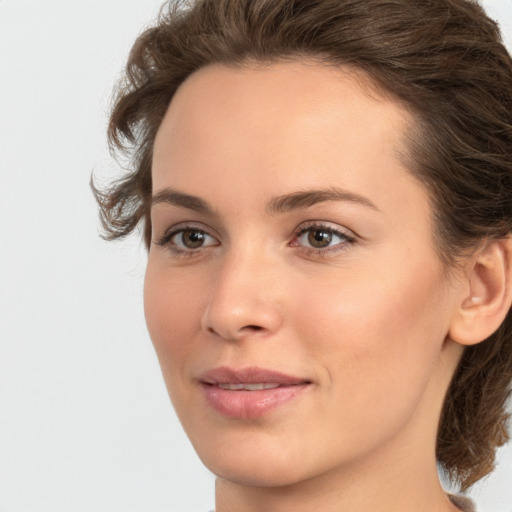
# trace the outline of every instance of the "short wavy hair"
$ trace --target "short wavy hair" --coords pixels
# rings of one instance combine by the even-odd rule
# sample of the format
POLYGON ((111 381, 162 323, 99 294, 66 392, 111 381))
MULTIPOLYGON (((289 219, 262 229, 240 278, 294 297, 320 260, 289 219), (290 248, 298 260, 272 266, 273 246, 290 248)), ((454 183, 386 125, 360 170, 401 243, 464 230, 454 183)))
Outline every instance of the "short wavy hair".
MULTIPOLYGON (((438 251, 446 265, 454 264, 456 258, 483 239, 500 239, 512 233, 512 63, 496 25, 473 0, 199 0, 187 2, 168 2, 162 10, 156 24, 140 35, 131 50, 124 77, 116 91, 108 132, 112 152, 125 155, 130 163, 127 174, 102 191, 93 185, 106 238, 113 239, 128 235, 141 222, 147 247, 151 241, 150 202, 152 191, 151 168, 154 139, 168 106, 180 84, 195 71, 213 62, 235 67, 251 61, 270 62, 288 59, 313 58, 330 65, 348 65, 363 71, 376 86, 400 99, 412 113, 416 123, 408 139, 409 169, 428 189, 433 207, 438 251)), ((506 406, 512 379, 512 316, 510 310, 502 326, 484 342, 466 348, 447 394, 440 420, 437 441, 437 459, 450 478, 466 489, 493 469, 496 448, 508 441, 506 406)))

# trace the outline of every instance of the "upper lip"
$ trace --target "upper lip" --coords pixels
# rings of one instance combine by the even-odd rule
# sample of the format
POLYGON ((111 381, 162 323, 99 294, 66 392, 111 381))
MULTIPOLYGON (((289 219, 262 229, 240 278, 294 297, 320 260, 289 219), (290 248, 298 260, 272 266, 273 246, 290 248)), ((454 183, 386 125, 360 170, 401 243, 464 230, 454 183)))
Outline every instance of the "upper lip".
POLYGON ((213 385, 220 384, 240 384, 245 383, 249 384, 264 383, 276 383, 282 385, 293 385, 311 383, 308 379, 292 376, 273 370, 256 367, 247 367, 238 369, 222 366, 206 371, 201 375, 199 380, 204 383, 213 385))

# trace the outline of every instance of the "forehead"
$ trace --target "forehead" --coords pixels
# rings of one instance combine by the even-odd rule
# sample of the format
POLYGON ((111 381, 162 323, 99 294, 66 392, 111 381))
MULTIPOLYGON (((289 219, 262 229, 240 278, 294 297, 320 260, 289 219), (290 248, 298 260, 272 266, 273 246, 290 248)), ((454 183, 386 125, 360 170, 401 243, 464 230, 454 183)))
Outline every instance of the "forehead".
POLYGON ((364 92, 367 99, 374 99, 376 105, 386 99, 393 104, 391 96, 378 89, 368 75, 357 68, 349 66, 338 66, 323 64, 313 60, 291 60, 264 63, 249 61, 241 65, 233 66, 217 63, 201 68, 188 77, 178 89, 170 106, 174 113, 179 112, 179 105, 184 104, 190 106, 191 100, 197 108, 224 108, 239 107, 258 100, 262 106, 275 108, 279 104, 279 113, 302 110, 317 109, 327 102, 346 100, 364 92), (204 95, 205 85, 208 90, 208 95, 204 95))
POLYGON ((396 177, 409 180, 411 176, 402 165, 400 155, 405 153, 402 138, 412 120, 408 112, 398 101, 378 91, 362 72, 349 68, 334 67, 306 61, 266 64, 250 64, 237 68, 216 64, 201 69, 189 77, 178 90, 169 107, 156 138, 153 157, 153 191, 171 185, 175 188, 200 190, 208 180, 212 181, 204 193, 213 196, 219 181, 234 191, 242 191, 250 185, 252 193, 266 192, 269 178, 275 195, 295 189, 317 188, 320 183, 348 188, 357 193, 368 193, 368 184, 377 189, 396 177))
POLYGON ((328 119, 339 127, 347 124, 364 129, 368 140, 373 136, 386 138, 386 142, 398 147, 403 126, 412 121, 411 116, 398 100, 378 89, 365 73, 355 68, 327 65, 305 60, 299 61, 276 62, 271 64, 249 63, 235 68, 220 64, 214 64, 200 69, 191 75, 178 89, 168 109, 157 138, 179 134, 192 133, 197 137, 203 134, 212 137, 210 123, 222 123, 224 129, 235 125, 239 136, 247 133, 258 124, 265 126, 268 134, 279 130, 280 137, 284 135, 286 125, 295 136, 300 132, 311 135, 319 123, 325 124, 328 119), (240 133, 241 122, 244 130, 240 133))

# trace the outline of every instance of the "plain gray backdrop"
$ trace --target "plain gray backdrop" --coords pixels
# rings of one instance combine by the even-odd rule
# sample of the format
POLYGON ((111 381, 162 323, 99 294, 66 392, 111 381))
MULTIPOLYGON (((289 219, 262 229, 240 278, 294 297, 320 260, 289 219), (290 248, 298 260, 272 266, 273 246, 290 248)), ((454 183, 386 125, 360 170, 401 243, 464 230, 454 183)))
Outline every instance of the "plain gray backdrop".
MULTIPOLYGON (((137 34, 156 16, 161 2, 153 0, 0 0, 0 329, 0 511, 5 512, 205 512, 213 507, 214 479, 200 464, 172 411, 144 323, 141 294, 146 253, 136 236, 123 242, 107 243, 98 238, 97 209, 87 184, 94 169, 98 177, 111 177, 120 171, 106 150, 105 133, 111 90, 137 34)), ((512 446, 500 450, 498 471, 471 491, 482 512, 512 512, 512 446)), ((491 15, 500 21, 508 44, 512 48, 512 0, 485 0, 491 15)))

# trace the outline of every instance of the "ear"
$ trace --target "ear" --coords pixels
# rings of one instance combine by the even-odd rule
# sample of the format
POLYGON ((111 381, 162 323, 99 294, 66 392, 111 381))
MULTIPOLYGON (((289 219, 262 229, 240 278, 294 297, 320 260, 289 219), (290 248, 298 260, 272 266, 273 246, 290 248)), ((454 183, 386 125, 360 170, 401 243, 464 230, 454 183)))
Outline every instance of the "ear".
POLYGON ((471 258, 466 267, 463 290, 449 332, 450 339, 462 345, 474 345, 484 340, 493 334, 504 320, 512 305, 512 234, 502 239, 489 241, 471 258))

